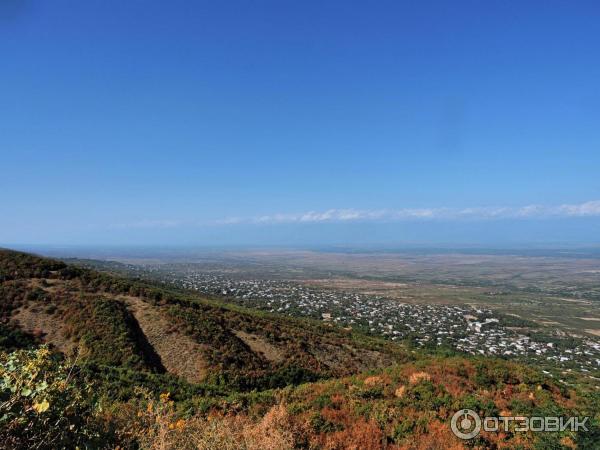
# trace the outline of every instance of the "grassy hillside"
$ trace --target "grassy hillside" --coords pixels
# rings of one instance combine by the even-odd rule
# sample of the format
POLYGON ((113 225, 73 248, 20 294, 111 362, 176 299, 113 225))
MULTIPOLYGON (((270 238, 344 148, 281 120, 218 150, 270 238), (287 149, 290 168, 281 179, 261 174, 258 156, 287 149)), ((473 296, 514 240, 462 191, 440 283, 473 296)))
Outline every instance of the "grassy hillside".
POLYGON ((315 322, 296 320, 222 304, 202 298, 198 295, 101 273, 22 253, 0 250, 1 323, 4 349, 8 350, 29 345, 33 342, 46 343, 68 355, 77 355, 81 362, 159 374, 169 372, 192 382, 210 382, 243 390, 274 387, 332 376, 342 376, 408 359, 409 355, 401 347, 315 322), (188 349, 177 361, 169 357, 172 350, 161 345, 167 339, 177 350, 188 349))
POLYGON ((412 448, 597 448, 600 398, 592 388, 578 385, 576 376, 566 383, 547 378, 537 369, 495 359, 431 354, 313 321, 293 319, 209 301, 196 294, 107 274, 9 250, 0 251, 0 448, 122 447, 129 448, 321 448, 325 449, 412 448), (463 407, 488 415, 564 415, 591 416, 588 433, 485 433, 466 443, 450 434, 450 416, 463 407))

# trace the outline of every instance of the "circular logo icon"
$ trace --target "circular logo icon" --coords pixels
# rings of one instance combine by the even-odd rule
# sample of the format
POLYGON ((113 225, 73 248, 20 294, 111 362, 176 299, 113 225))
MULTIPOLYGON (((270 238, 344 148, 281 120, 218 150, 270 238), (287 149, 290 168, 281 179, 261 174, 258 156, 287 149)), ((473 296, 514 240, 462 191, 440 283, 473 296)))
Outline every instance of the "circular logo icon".
POLYGON ((481 429, 481 419, 475 411, 468 409, 458 411, 454 414, 451 420, 451 428, 453 432, 458 438, 466 440, 471 439, 477 436, 481 429))

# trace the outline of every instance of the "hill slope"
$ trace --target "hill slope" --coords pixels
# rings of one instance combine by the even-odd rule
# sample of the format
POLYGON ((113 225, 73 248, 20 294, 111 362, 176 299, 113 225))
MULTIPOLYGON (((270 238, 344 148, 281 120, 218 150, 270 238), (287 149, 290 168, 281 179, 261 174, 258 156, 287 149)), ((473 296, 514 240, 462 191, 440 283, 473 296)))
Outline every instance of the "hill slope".
POLYGON ((0 250, 0 448, 115 448, 279 449, 308 448, 320 449, 555 448, 599 448, 600 397, 598 391, 579 385, 575 375, 566 382, 553 380, 535 368, 492 358, 429 354, 313 321, 293 319, 218 303, 189 292, 171 289, 138 280, 118 277, 19 252, 0 250), (554 433, 484 432, 471 441, 461 441, 450 432, 450 419, 455 412, 466 407, 482 415, 590 416, 587 433, 560 432, 554 433), (73 358, 66 362, 56 351, 73 358))
MULTIPOLYGON (((342 376, 404 360, 408 355, 399 347, 318 323, 291 319, 215 303, 194 294, 171 290, 139 281, 120 278, 50 260, 16 252, 0 250, 0 296, 3 300, 0 312, 2 336, 23 333, 33 341, 47 343, 68 355, 78 354, 81 359, 106 365, 160 373, 169 372, 194 383, 219 379, 242 388, 268 387, 331 376, 342 376)), ((10 339, 4 346, 10 348, 10 339)))

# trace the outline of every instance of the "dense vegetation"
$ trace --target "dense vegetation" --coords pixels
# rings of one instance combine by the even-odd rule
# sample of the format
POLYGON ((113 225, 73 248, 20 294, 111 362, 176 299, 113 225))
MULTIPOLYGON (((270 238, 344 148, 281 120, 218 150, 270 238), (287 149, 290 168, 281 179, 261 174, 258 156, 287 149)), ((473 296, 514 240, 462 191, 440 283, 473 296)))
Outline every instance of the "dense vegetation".
POLYGON ((195 294, 132 279, 123 278, 22 253, 0 249, 0 448, 190 448, 257 449, 316 448, 332 449, 421 448, 598 448, 600 411, 599 391, 577 385, 574 377, 569 384, 548 379, 537 369, 495 359, 469 357, 433 350, 429 353, 312 321, 285 318, 204 299, 195 294), (467 407, 482 414, 591 416, 588 433, 483 433, 474 441, 462 442, 450 434, 449 421, 454 411, 467 407), (202 377, 185 377, 178 367, 197 355, 190 351, 172 359, 160 341, 177 343, 200 354, 202 377))

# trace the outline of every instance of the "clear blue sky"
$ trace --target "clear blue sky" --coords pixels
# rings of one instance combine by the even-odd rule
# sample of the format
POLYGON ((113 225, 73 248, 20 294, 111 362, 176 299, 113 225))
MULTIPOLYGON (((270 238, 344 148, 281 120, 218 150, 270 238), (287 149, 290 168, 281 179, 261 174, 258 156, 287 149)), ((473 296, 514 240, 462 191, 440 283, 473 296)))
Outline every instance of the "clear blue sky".
POLYGON ((376 1, 303 1, 3 0, 0 6, 0 243, 118 244, 123 243, 245 243, 457 241, 530 240, 600 242, 600 3, 596 1, 376 1))

